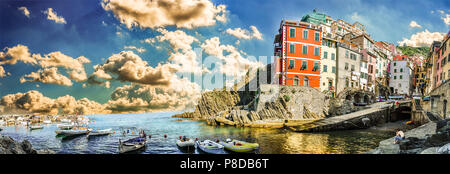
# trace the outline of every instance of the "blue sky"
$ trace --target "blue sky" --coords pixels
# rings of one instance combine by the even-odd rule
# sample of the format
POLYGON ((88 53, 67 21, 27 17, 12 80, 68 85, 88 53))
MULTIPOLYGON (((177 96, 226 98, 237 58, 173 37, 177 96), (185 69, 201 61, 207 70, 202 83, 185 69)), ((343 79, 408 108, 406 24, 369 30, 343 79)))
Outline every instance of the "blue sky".
MULTIPOLYGON (((315 8, 335 19, 343 19, 351 23, 357 20, 366 26, 368 32, 374 40, 391 42, 396 44, 404 38, 409 38, 414 34, 426 30, 432 32, 447 33, 450 26, 445 24, 443 18, 446 14, 450 14, 450 1, 410 0, 381 0, 373 1, 351 0, 321 0, 313 1, 291 0, 213 0, 215 5, 225 4, 227 11, 227 23, 218 22, 212 26, 207 26, 190 29, 168 26, 164 28, 170 31, 181 30, 194 37, 196 32, 201 35, 196 37, 201 42, 212 37, 218 36, 222 44, 230 44, 250 55, 261 56, 271 56, 273 52, 273 37, 277 32, 281 19, 300 20, 303 15, 310 13, 315 8), (229 28, 241 28, 249 30, 249 26, 256 26, 263 36, 263 40, 254 39, 244 40, 223 33, 229 28), (416 21, 422 28, 409 28, 410 21, 416 21), (238 45, 234 44, 238 39, 242 43, 238 45)), ((11 47, 21 44, 27 46, 31 53, 47 54, 51 52, 58 51, 73 58, 84 56, 90 59, 91 63, 84 65, 87 75, 91 74, 94 70, 92 66, 104 63, 105 59, 124 50, 123 46, 134 46, 146 49, 143 53, 134 52, 153 67, 168 60, 168 43, 157 43, 164 49, 156 49, 154 45, 145 44, 141 40, 156 37, 159 33, 150 28, 142 28, 136 27, 129 29, 118 20, 111 11, 104 11, 99 0, 59 0, 37 1, 1 0, 0 5, 0 48, 11 47), (65 19, 66 24, 62 24, 49 20, 43 12, 51 7, 57 14, 65 19), (26 17, 17 7, 26 7, 30 12, 30 16, 26 17)), ((110 99, 110 94, 118 87, 130 82, 113 81, 110 88, 92 85, 83 88, 82 83, 74 82, 73 86, 65 86, 35 82, 20 83, 19 79, 24 75, 37 71, 39 67, 20 62, 14 65, 3 65, 6 72, 10 72, 11 76, 0 78, 0 97, 5 95, 32 90, 38 90, 46 96, 54 98, 68 94, 78 99, 84 97, 103 103, 110 99)), ((194 43, 194 47, 199 47, 199 43, 194 43)))

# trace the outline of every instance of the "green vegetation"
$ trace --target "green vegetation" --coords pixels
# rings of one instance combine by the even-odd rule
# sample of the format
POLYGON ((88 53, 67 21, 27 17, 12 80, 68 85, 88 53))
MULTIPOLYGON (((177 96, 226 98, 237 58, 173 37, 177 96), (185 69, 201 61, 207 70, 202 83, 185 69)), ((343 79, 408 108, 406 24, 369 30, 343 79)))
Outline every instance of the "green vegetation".
POLYGON ((401 51, 404 55, 411 56, 416 55, 414 54, 419 54, 425 56, 423 57, 427 57, 427 56, 429 49, 429 47, 418 47, 402 46, 397 46, 397 49, 401 51))
POLYGON ((286 95, 283 96, 283 97, 286 102, 289 102, 290 100, 290 96, 286 95))

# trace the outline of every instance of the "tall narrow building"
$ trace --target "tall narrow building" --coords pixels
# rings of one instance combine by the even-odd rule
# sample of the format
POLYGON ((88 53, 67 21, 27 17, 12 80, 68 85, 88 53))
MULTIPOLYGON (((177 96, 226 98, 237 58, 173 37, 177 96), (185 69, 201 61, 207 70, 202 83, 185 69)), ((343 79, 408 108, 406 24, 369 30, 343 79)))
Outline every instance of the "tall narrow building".
POLYGON ((322 30, 320 26, 314 24, 298 21, 294 21, 282 20, 279 29, 279 34, 275 36, 274 47, 274 54, 275 58, 274 62, 275 70, 273 74, 274 83, 282 85, 301 86, 308 86, 320 88, 320 78, 321 56, 322 30))

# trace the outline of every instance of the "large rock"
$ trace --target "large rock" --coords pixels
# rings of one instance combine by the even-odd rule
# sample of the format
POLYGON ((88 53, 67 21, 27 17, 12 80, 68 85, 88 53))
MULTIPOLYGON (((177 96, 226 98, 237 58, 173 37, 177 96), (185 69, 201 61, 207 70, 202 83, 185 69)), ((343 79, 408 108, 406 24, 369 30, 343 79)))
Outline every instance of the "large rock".
POLYGON ((438 154, 437 149, 438 151, 439 147, 432 147, 428 148, 421 152, 420 154, 438 154))
POLYGON ((31 144, 28 140, 24 140, 21 144, 22 149, 24 150, 26 154, 37 154, 36 150, 33 149, 31 144))
POLYGON ((22 154, 33 153, 33 151, 35 152, 32 148, 28 141, 23 141, 25 142, 20 143, 12 139, 11 137, 7 136, 1 136, 0 139, 0 154, 22 154), (25 146, 25 150, 24 148, 25 146))
POLYGON ((437 152, 440 154, 450 154, 450 143, 447 144, 439 148, 437 152))

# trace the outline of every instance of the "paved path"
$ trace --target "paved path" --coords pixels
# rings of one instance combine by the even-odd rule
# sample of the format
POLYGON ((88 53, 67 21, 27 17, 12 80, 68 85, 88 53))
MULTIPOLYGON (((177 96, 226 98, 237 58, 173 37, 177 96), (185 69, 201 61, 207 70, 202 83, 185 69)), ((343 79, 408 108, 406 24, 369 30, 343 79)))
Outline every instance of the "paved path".
MULTIPOLYGON (((392 105, 387 103, 389 102, 380 102, 370 105, 368 105, 370 108, 351 113, 340 116, 337 116, 323 119, 310 123, 298 126, 292 127, 291 129, 295 131, 307 131, 318 127, 331 126, 337 124, 339 124, 352 119, 360 117, 363 117, 371 113, 377 112, 388 108, 392 105)), ((406 103, 411 101, 405 101, 403 102, 399 102, 402 103, 406 103)))

